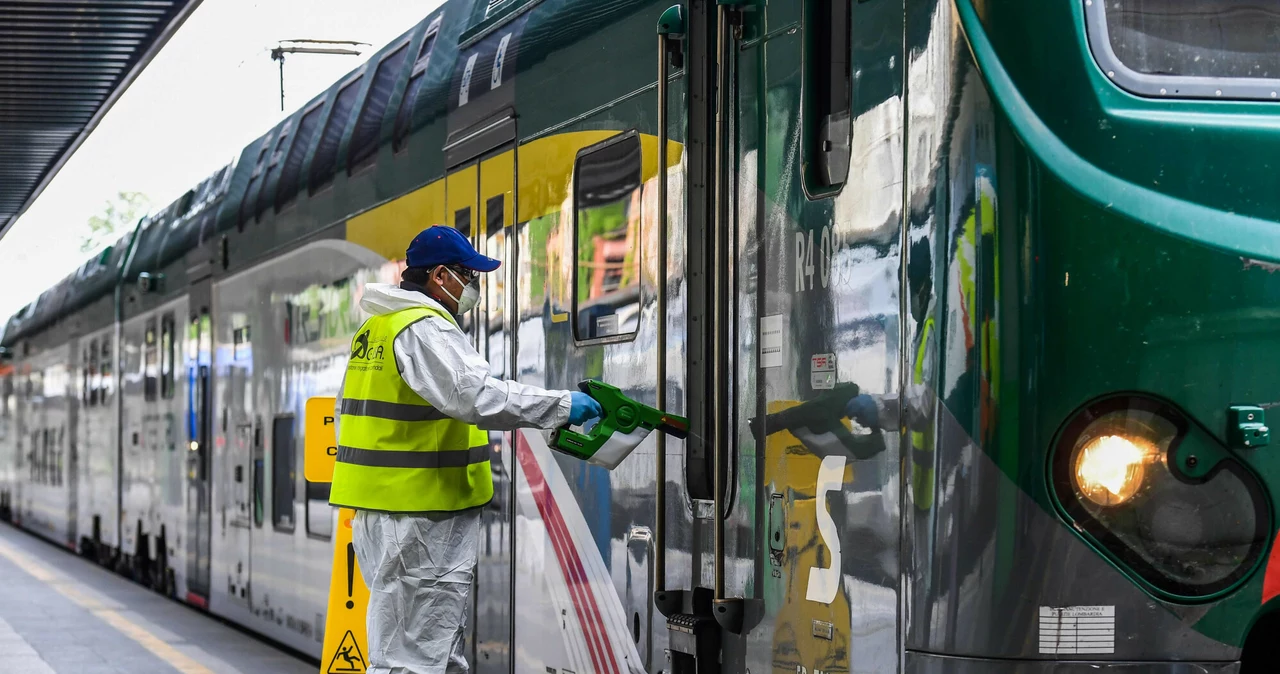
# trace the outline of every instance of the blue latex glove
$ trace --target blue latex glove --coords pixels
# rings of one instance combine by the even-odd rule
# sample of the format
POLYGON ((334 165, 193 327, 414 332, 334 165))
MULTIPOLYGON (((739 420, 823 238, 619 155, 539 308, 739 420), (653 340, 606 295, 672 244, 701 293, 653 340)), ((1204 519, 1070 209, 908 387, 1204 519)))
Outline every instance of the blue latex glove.
POLYGON ((603 416, 603 410, 600 404, 592 397, 584 393, 573 391, 571 395, 571 409, 569 419, 571 425, 579 426, 590 420, 603 416))
POLYGON ((848 401, 845 410, 845 416, 855 421, 864 427, 871 429, 879 429, 879 411, 875 401, 870 395, 861 394, 848 401))

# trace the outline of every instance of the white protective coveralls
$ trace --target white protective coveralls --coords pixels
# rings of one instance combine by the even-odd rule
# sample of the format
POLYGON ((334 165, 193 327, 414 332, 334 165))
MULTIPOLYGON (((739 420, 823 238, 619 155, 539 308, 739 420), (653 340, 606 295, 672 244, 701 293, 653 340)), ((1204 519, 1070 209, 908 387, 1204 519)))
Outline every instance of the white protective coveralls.
MULTIPOLYGON (((353 521, 353 545, 363 579, 371 591, 367 617, 369 663, 367 674, 412 674, 465 673, 464 636, 478 552, 480 507, 460 512, 419 515, 396 515, 358 510, 353 521)), ((571 407, 571 394, 492 378, 489 366, 460 329, 444 319, 431 317, 413 324, 394 339, 393 350, 403 380, 429 403, 449 416, 488 430, 510 430, 527 427, 548 429, 567 424, 571 407)), ((422 305, 448 310, 427 295, 386 284, 367 284, 360 306, 368 314, 379 315, 422 305)), ((341 409, 341 393, 336 408, 341 409)))

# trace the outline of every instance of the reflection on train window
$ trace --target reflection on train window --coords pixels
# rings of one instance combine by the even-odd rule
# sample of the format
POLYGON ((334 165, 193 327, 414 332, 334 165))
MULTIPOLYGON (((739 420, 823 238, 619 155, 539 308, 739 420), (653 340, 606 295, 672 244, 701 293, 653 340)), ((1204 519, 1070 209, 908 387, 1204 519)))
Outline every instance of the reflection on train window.
POLYGON ((330 484, 305 481, 306 505, 306 532, 309 537, 325 540, 331 539, 333 528, 333 510, 329 504, 330 484))
POLYGON ((349 159, 349 171, 354 171, 364 162, 375 157, 382 124, 388 105, 408 53, 408 45, 406 44, 382 59, 375 71, 371 85, 350 142, 349 159))
POLYGON ((806 10, 806 32, 810 35, 806 63, 806 84, 811 92, 807 98, 809 113, 806 117, 808 155, 806 163, 814 168, 806 178, 811 186, 820 190, 836 189, 843 184, 849 171, 851 148, 852 73, 851 62, 852 25, 850 15, 851 3, 845 0, 808 0, 806 10))
POLYGON ((579 340, 591 340, 633 334, 637 329, 640 306, 641 205, 642 197, 642 153, 638 135, 630 132, 583 151, 577 158, 574 174, 574 240, 577 260, 574 271, 575 336, 579 340))
POLYGON ((156 320, 152 318, 146 324, 144 336, 144 400, 149 402, 157 400, 159 373, 159 349, 156 320))
POLYGON ((295 345, 302 345, 324 340, 338 339, 347 342, 363 320, 351 289, 351 279, 345 277, 330 284, 314 285, 288 298, 285 303, 286 316, 284 330, 284 342, 295 345))
POLYGON ((161 319, 160 344, 160 391, 162 399, 172 399, 175 395, 174 379, 175 359, 175 319, 171 312, 161 319))
POLYGON ((395 152, 400 152, 404 147, 404 141, 410 130, 413 113, 416 105, 419 92, 425 80, 425 73, 428 62, 437 37, 437 31, 433 30, 424 38, 415 61, 412 74, 398 110, 394 128, 393 141, 393 148, 395 152))
POLYGON ((299 124, 297 133, 283 166, 276 190, 275 208, 278 212, 293 201, 300 187, 299 180, 304 160, 319 127, 320 117, 323 110, 323 103, 318 103, 304 114, 299 124))
POLYGON ((339 145, 355 105, 356 99, 360 91, 361 77, 357 77, 342 87, 336 96, 310 168, 310 184, 312 194, 332 183, 333 174, 337 161, 339 145))
POLYGON ((295 419, 292 414, 276 416, 273 424, 272 441, 272 506, 273 525, 277 530, 293 531, 295 526, 294 517, 295 477, 295 419))
POLYGON ((1102 4, 1109 41, 1116 58, 1127 67, 1144 74, 1179 77, 1243 78, 1280 79, 1280 50, 1276 49, 1276 35, 1280 33, 1280 7, 1276 3, 1253 0, 1110 0, 1102 4))

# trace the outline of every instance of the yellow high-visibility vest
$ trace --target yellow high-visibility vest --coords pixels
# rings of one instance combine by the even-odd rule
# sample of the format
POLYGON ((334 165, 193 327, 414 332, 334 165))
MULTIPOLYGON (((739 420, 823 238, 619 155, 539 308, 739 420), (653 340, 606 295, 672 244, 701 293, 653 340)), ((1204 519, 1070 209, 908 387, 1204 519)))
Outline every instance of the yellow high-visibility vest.
POLYGON ((491 472, 488 434, 475 426, 446 416, 415 392, 403 381, 392 349, 396 336, 418 321, 438 317, 454 322, 453 316, 425 305, 369 318, 359 329, 352 342, 341 401, 338 446, 330 497, 331 505, 393 513, 451 512, 484 505, 492 499, 494 490, 491 472))

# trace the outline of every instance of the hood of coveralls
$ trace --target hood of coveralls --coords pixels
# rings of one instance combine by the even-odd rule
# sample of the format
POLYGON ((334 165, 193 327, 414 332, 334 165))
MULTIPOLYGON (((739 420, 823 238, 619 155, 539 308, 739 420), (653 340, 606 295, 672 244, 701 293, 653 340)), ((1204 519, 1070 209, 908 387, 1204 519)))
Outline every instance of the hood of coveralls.
POLYGON ((360 303, 361 309, 371 315, 382 315, 414 307, 426 306, 443 311, 448 314, 448 310, 439 302, 420 292, 406 290, 391 284, 373 283, 365 286, 364 293, 360 303))

